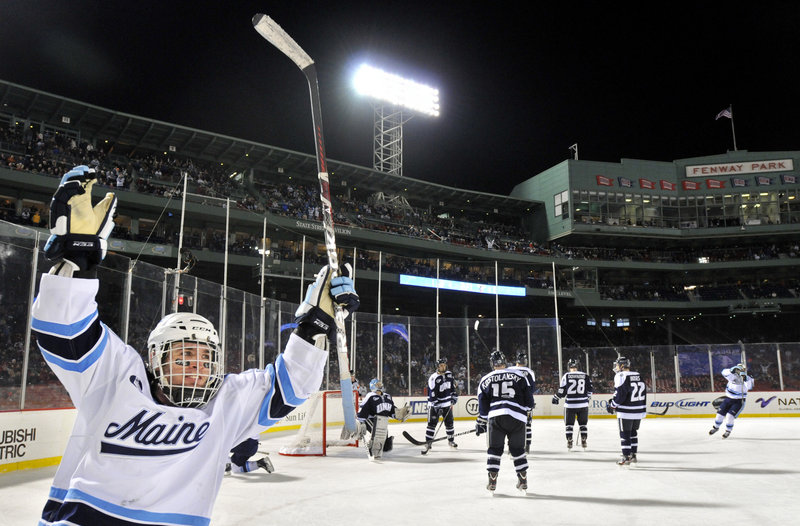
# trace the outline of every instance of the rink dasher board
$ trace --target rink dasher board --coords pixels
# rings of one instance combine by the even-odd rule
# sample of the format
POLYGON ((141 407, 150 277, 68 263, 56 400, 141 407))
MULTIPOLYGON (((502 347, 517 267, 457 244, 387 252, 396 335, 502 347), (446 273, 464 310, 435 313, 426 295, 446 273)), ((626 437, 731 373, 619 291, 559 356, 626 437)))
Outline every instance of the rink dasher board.
MULTIPOLYGON (((76 410, 72 408, 61 409, 10 411, 0 412, 0 474, 21 469, 30 469, 54 465, 59 463, 75 420, 76 410)), ((711 402, 723 393, 702 392, 698 393, 652 393, 647 396, 647 418, 698 418, 711 417, 715 412, 711 402)), ((740 417, 800 417, 800 391, 768 392, 754 392, 748 394, 746 404, 740 417)), ((563 417, 564 407, 563 399, 556 405, 551 403, 552 395, 535 395, 536 406, 532 415, 534 419, 554 419, 563 417)), ((394 396, 397 407, 408 403, 411 410, 408 422, 423 422, 427 420, 428 405, 426 397, 412 397, 394 396)), ((454 418, 458 421, 474 421, 478 414, 477 396, 462 395, 453 408, 454 418)), ((298 429, 303 422, 306 413, 302 404, 293 412, 269 429, 266 433, 281 432, 290 432, 298 429)), ((590 402, 590 418, 615 418, 605 410, 611 394, 593 396, 590 402)), ((341 426, 344 422, 331 422, 332 426, 341 426)))

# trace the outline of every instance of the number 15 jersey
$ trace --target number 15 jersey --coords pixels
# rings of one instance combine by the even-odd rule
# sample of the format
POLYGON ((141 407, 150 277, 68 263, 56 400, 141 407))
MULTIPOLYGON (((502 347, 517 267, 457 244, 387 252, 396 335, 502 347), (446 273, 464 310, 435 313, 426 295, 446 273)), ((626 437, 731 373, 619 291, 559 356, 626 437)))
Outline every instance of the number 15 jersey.
POLYGON ((614 396, 617 417, 621 419, 643 419, 646 415, 646 386, 639 373, 632 371, 623 371, 616 374, 614 380, 615 391, 614 396))

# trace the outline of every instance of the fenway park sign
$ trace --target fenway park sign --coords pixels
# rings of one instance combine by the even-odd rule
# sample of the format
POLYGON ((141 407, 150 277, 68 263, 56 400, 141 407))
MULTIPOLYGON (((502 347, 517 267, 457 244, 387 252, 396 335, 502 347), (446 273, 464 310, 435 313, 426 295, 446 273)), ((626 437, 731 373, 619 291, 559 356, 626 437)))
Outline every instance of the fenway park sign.
POLYGON ((699 165, 686 166, 686 177, 701 177, 755 173, 761 173, 785 171, 794 171, 792 159, 777 160, 751 161, 743 162, 699 165))

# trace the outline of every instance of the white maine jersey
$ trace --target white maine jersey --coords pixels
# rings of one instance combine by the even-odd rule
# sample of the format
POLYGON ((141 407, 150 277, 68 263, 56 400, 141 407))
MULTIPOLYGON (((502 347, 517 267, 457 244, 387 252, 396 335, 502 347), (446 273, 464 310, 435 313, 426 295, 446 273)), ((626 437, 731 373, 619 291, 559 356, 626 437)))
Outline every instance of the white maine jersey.
POLYGON ((726 378, 728 382, 726 388, 726 396, 735 399, 745 399, 748 391, 752 390, 754 383, 754 378, 748 375, 744 381, 740 378, 738 374, 732 373, 730 369, 728 368, 722 370, 721 374, 726 378))
POLYGON ((284 352, 265 370, 252 370, 226 376, 218 394, 202 409, 161 406, 152 397, 142 358, 99 320, 95 298, 99 281, 42 275, 39 295, 33 307, 32 327, 45 360, 65 386, 77 410, 76 421, 53 482, 39 525, 208 525, 230 449, 277 422, 319 388, 328 354, 292 334, 284 352))

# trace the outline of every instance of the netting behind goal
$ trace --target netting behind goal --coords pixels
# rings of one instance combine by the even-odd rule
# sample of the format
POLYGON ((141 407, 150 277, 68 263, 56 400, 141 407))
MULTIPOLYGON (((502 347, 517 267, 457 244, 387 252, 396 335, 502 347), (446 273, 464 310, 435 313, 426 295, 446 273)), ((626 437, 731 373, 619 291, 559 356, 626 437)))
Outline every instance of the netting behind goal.
MULTIPOLYGON (((345 423, 341 391, 319 391, 313 395, 295 411, 305 410, 305 418, 297 434, 290 443, 282 447, 279 451, 280 455, 297 456, 327 456, 327 448, 332 446, 349 447, 358 447, 359 443, 356 439, 346 440, 341 438, 341 433, 345 423)), ((353 410, 357 412, 358 406, 358 392, 353 392, 354 406, 353 410)))

